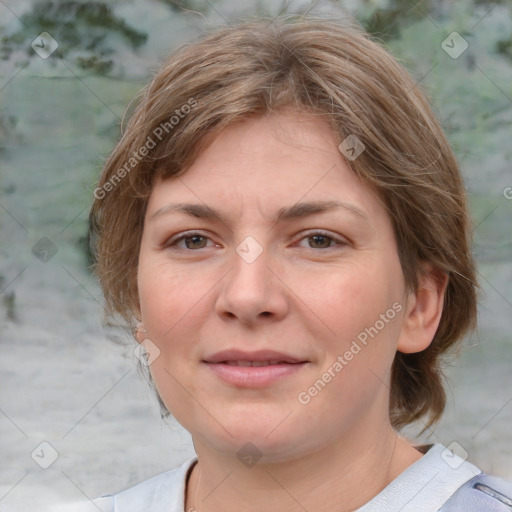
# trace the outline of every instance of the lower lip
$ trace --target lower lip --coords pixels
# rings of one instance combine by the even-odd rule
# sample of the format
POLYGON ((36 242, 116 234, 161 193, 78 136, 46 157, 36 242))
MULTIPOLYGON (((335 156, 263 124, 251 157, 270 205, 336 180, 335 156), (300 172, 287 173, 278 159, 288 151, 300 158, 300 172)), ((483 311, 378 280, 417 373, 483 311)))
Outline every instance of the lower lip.
POLYGON ((248 388, 268 386, 282 379, 290 376, 305 367, 307 363, 288 364, 284 363, 280 364, 264 366, 237 366, 220 363, 206 363, 209 368, 222 380, 227 383, 235 386, 248 388))

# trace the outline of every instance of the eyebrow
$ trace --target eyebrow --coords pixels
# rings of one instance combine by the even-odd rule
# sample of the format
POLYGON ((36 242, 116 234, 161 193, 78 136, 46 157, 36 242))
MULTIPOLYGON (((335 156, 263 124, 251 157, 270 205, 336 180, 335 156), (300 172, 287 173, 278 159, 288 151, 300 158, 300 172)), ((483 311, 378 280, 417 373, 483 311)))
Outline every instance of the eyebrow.
MULTIPOLYGON (((291 206, 279 208, 277 214, 274 219, 274 224, 294 219, 303 218, 315 214, 328 212, 340 209, 344 209, 365 220, 368 220, 367 215, 359 208, 352 204, 334 200, 328 201, 317 201, 297 203, 291 206)), ((169 203, 159 209, 150 216, 150 220, 173 212, 182 213, 196 218, 217 220, 226 225, 229 224, 228 219, 220 212, 204 204, 182 203, 169 203)))

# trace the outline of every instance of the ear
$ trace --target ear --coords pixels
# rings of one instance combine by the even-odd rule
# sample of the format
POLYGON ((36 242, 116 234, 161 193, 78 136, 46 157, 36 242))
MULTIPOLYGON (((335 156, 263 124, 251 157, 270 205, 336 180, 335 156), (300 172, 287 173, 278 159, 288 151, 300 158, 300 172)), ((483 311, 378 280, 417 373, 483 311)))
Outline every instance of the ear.
POLYGON ((397 346, 398 351, 404 353, 412 353, 421 352, 429 346, 433 339, 439 325, 443 309, 444 298, 449 279, 448 274, 435 268, 430 264, 423 264, 420 270, 418 291, 409 293, 402 329, 397 346))

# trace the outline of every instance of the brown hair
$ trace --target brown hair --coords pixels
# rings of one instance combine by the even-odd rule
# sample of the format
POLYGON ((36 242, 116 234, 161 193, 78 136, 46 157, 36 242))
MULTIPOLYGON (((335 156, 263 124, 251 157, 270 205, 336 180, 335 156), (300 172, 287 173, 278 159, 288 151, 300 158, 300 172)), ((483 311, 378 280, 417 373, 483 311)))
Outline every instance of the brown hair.
POLYGON ((420 264, 426 261, 449 276, 440 325, 430 346, 420 353, 410 354, 397 353, 392 368, 390 403, 390 418, 395 429, 425 417, 429 426, 440 418, 446 401, 440 365, 442 355, 476 325, 476 286, 475 267, 470 247, 471 232, 464 185, 455 158, 442 130, 417 84, 391 55, 359 28, 348 22, 288 17, 252 20, 217 29, 180 48, 170 56, 144 90, 122 137, 106 161, 95 195, 90 217, 97 261, 96 270, 106 298, 107 310, 132 323, 138 313, 137 266, 146 205, 156 176, 174 177, 184 173, 201 150, 220 130, 238 120, 290 108, 324 117, 342 142, 349 135, 356 136, 366 147, 359 157, 349 163, 354 171, 380 195, 393 221, 401 264, 408 289, 417 290, 420 264))

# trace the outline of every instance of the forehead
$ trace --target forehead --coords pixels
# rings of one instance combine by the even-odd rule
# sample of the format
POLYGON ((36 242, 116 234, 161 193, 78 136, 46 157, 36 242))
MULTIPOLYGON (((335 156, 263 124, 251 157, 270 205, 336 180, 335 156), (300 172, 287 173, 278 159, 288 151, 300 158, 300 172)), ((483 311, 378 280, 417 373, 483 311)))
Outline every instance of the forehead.
POLYGON ((230 125, 219 134, 202 150, 185 173, 180 176, 156 180, 148 207, 148 215, 152 215, 167 203, 184 201, 204 204, 211 207, 234 210, 241 216, 257 212, 261 214, 275 212, 282 208, 299 202, 336 201, 352 205, 369 217, 386 214, 383 205, 373 190, 356 176, 338 148, 338 136, 323 117, 288 111, 288 112, 247 119, 230 125))

